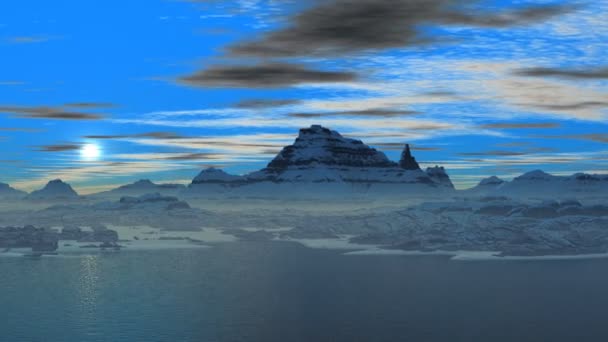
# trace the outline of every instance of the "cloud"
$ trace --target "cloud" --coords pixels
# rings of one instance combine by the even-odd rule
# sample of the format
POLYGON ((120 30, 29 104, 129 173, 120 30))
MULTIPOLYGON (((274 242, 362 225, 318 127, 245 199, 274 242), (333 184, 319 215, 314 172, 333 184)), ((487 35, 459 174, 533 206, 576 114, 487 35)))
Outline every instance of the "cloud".
POLYGON ((199 161, 203 160, 220 161, 228 160, 231 156, 219 153, 185 153, 165 152, 160 153, 131 153, 110 155, 113 158, 124 160, 128 160, 165 161, 199 161))
POLYGON ((142 138, 165 139, 182 139, 187 137, 185 137, 175 133, 167 132, 148 132, 146 133, 135 134, 125 135, 89 135, 82 137, 87 139, 108 140, 114 140, 134 138, 142 138))
POLYGON ((585 69, 551 68, 538 67, 532 68, 524 68, 516 70, 513 74, 520 76, 543 77, 555 77, 571 79, 608 79, 608 66, 600 66, 602 67, 589 68, 585 69))
POLYGON ((88 113, 80 111, 73 111, 66 107, 70 106, 48 107, 42 106, 38 107, 18 106, 0 106, 0 113, 10 113, 22 118, 43 119, 72 120, 98 120, 103 119, 103 116, 99 114, 88 113))
POLYGON ((61 144, 57 145, 48 145, 38 146, 38 151, 47 152, 61 152, 78 150, 82 147, 81 146, 80 144, 61 144))
POLYGON ((457 68, 471 73, 473 81, 462 84, 464 88, 468 87, 470 92, 477 92, 485 102, 512 108, 519 110, 513 114, 529 114, 520 112, 522 109, 539 114, 545 114, 560 118, 596 121, 605 121, 608 113, 605 109, 605 105, 608 94, 604 86, 592 85, 581 86, 559 80, 553 80, 523 77, 514 77, 512 70, 529 61, 494 63, 490 63, 482 61, 461 63, 457 68))
POLYGON ((324 71, 309 69, 301 65, 284 63, 264 63, 250 66, 231 65, 215 66, 208 69, 200 71, 192 75, 184 77, 178 79, 179 82, 188 85, 200 87, 254 88, 274 88, 308 83, 347 82, 353 81, 357 78, 355 73, 350 72, 324 71))
POLYGON ((33 133, 45 131, 41 129, 28 128, 10 127, 0 127, 0 131, 12 132, 16 132, 33 133))
POLYGON ((366 109, 368 110, 348 111, 335 112, 317 113, 291 113, 287 116, 298 118, 315 118, 327 116, 365 116, 372 117, 376 116, 383 117, 395 117, 412 115, 421 114, 417 111, 405 110, 377 109, 366 109))
MULTIPOLYGON (((392 143, 388 142, 390 143, 383 143, 369 144, 371 145, 382 150, 389 151, 401 151, 404 149, 405 145, 404 143, 392 143)), ((415 145, 410 145, 411 150, 416 151, 441 151, 442 149, 438 147, 421 146, 415 145)))
POLYGON ((73 103, 68 103, 64 104, 64 107, 74 108, 87 109, 99 109, 112 108, 116 107, 116 105, 112 103, 98 102, 77 102, 73 103))
POLYGON ((494 151, 474 152, 467 152, 457 153, 458 155, 465 156, 518 156, 525 155, 528 153, 513 151, 492 150, 494 151))
POLYGON ((229 54, 237 56, 282 57, 321 55, 340 55, 369 50, 376 50, 416 45, 437 41, 442 39, 425 35, 420 27, 427 26, 443 26, 447 25, 481 27, 504 27, 536 23, 557 15, 573 11, 577 7, 569 5, 543 5, 487 10, 482 7, 486 1, 426 0, 332 0, 318 2, 313 6, 291 17, 290 22, 286 27, 268 33, 259 39, 237 43, 229 47, 229 54))
POLYGON ((26 85, 27 83, 23 81, 10 80, 6 80, 4 81, 0 81, 0 86, 17 86, 26 85))
POLYGON ((489 129, 533 129, 556 128, 560 127, 560 123, 491 123, 489 124, 484 124, 479 126, 480 128, 489 129))
POLYGON ((56 37, 46 36, 14 36, 16 37, 11 37, 6 39, 7 42, 11 44, 30 44, 43 43, 51 40, 56 39, 56 37))
POLYGON ((596 142, 603 143, 608 143, 608 133, 589 133, 587 134, 580 134, 566 135, 544 136, 535 136, 536 138, 553 139, 568 139, 583 140, 596 142))
POLYGON ((299 104, 302 100, 289 99, 285 99, 281 100, 281 99, 276 100, 268 99, 253 99, 251 100, 243 100, 239 102, 235 106, 236 108, 245 109, 264 109, 271 108, 280 107, 299 104))
POLYGON ((526 106, 530 106, 543 109, 559 111, 584 110, 582 109, 594 109, 608 107, 608 102, 602 101, 581 101, 583 102, 578 102, 563 104, 552 104, 530 103, 523 103, 519 105, 526 106))

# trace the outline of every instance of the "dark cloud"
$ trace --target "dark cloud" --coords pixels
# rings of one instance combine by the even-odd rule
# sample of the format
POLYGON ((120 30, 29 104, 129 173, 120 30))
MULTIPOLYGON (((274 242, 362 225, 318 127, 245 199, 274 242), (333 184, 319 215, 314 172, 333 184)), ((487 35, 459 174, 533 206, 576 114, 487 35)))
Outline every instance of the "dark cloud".
MULTIPOLYGON (((378 143, 376 144, 370 144, 373 145, 373 146, 383 150, 396 150, 401 151, 405 148, 405 143, 378 143)), ((411 150, 416 151, 439 151, 443 149, 436 147, 427 147, 414 145, 410 145, 411 150)))
POLYGON ((330 116, 367 116, 372 117, 376 116, 383 117, 395 117, 413 115, 420 114, 419 112, 407 110, 401 110, 379 109, 368 109, 370 110, 350 111, 345 111, 322 113, 294 113, 288 114, 288 116, 298 118, 314 118, 330 116))
POLYGON ((116 107, 116 105, 112 103, 98 102, 77 102, 75 103, 68 103, 63 106, 66 107, 71 108, 92 109, 103 109, 116 107))
POLYGON ((293 105, 297 104, 301 102, 300 100, 290 99, 279 100, 265 99, 254 99, 250 100, 244 100, 237 103, 234 107, 245 109, 262 109, 278 107, 293 105))
POLYGON ((125 135, 90 135, 86 136, 83 136, 83 138, 89 139, 108 140, 118 139, 122 139, 130 137, 131 136, 125 135))
POLYGON ((577 110, 591 108, 599 108, 608 107, 608 102, 598 101, 585 101, 581 102, 567 104, 559 104, 561 105, 551 104, 538 103, 528 104, 519 104, 517 105, 528 106, 549 110, 560 111, 577 110))
POLYGON ((150 133, 144 133, 135 135, 133 136, 137 137, 151 138, 164 140, 173 139, 182 139, 186 137, 174 133, 168 132, 148 132, 150 133))
POLYGON ((587 134, 580 134, 566 135, 544 136, 535 136, 536 138, 553 139, 568 139, 583 140, 596 142, 603 143, 608 143, 608 133, 589 133, 587 134))
POLYGON ((578 7, 570 5, 539 5, 520 7, 495 8, 487 11, 482 5, 487 1, 461 0, 330 0, 315 2, 313 6, 291 17, 290 22, 285 28, 270 32, 259 39, 235 44, 228 49, 231 55, 267 57, 285 57, 319 55, 338 55, 370 50, 384 49, 423 44, 443 39, 425 35, 420 27, 430 25, 450 25, 480 27, 504 27, 535 23, 557 15, 571 11, 578 7))
POLYGON ((580 68, 579 69, 557 68, 541 68, 543 67, 519 69, 515 71, 514 74, 520 76, 543 77, 555 77, 573 79, 608 79, 608 66, 602 66, 600 67, 584 69, 580 68))
POLYGON ((45 131, 41 129, 26 128, 6 127, 0 127, 0 131, 13 132, 19 132, 32 133, 45 131))
POLYGON ((218 158, 218 154, 205 153, 190 153, 192 154, 172 155, 164 157, 155 158, 158 159, 162 160, 183 161, 194 161, 199 160, 216 159, 218 158))
POLYGON ((560 123, 493 123, 489 124, 484 124, 479 126, 480 128, 487 129, 539 129, 552 128, 556 128, 560 127, 560 123))
POLYGON ((518 142, 514 142, 500 143, 496 144, 496 146, 501 147, 523 147, 532 145, 532 143, 530 142, 526 142, 516 141, 518 142))
MULTIPOLYGON (((256 39, 238 42, 226 48, 228 57, 259 57, 270 60, 287 57, 322 56, 336 56, 367 51, 411 46, 446 40, 445 37, 428 36, 421 27, 438 26, 505 27, 539 22, 551 17, 574 10, 579 7, 564 4, 493 7, 489 10, 485 4, 489 0, 325 0, 304 2, 304 9, 287 19, 287 24, 256 39)), ((257 65, 215 66, 178 79, 179 83, 199 87, 272 88, 319 82, 344 82, 356 80, 357 73, 351 72, 326 71, 309 69, 301 65, 266 62, 257 65)), ((196 3, 212 3, 213 1, 185 0, 196 3)))
POLYGON ((313 70, 297 64, 278 63, 267 63, 248 66, 229 65, 215 66, 205 70, 200 71, 192 75, 180 78, 178 81, 188 85, 202 87, 252 88, 273 88, 308 83, 337 82, 346 82, 353 81, 357 78, 355 73, 347 72, 313 70))
POLYGON ((62 152, 69 151, 78 150, 81 148, 81 144, 59 144, 57 145, 50 145, 38 146, 37 149, 38 151, 47 152, 62 152))
POLYGON ((43 107, 45 106, 37 107, 15 106, 0 106, 0 113, 6 113, 13 114, 19 117, 37 119, 47 119, 70 120, 99 120, 103 118, 103 115, 70 110, 65 107, 43 107))
POLYGON ((174 133, 170 132, 148 132, 146 133, 135 134, 119 135, 92 135, 84 136, 82 137, 87 139, 108 140, 125 139, 134 138, 150 138, 162 140, 177 139, 183 139, 187 137, 174 133))
POLYGON ((519 156, 528 154, 524 152, 511 151, 493 150, 495 151, 474 152, 468 152, 458 153, 458 155, 465 156, 519 156))

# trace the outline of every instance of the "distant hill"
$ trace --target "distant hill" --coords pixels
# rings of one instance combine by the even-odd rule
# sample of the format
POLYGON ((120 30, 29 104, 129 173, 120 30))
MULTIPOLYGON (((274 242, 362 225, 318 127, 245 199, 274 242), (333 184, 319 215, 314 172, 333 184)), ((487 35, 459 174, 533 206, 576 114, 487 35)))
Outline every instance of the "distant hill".
POLYGON ((158 193, 163 195, 172 196, 176 195, 185 189, 185 185, 179 184, 157 184, 147 179, 142 179, 130 184, 124 185, 111 190, 93 194, 86 197, 94 198, 98 197, 111 198, 119 198, 125 196, 141 196, 141 195, 158 193))
POLYGON ((27 194, 26 192, 22 191, 12 188, 9 184, 3 183, 0 182, 0 199, 9 199, 22 198, 26 196, 27 194))
POLYGON ((608 199, 608 174, 602 175, 581 173, 577 173, 569 176, 559 176, 550 174, 540 170, 535 170, 523 174, 515 178, 511 181, 504 181, 494 176, 483 180, 476 186, 464 192, 480 195, 497 195, 515 197, 558 197, 562 198, 569 197, 576 198, 590 196, 606 196, 608 199))
POLYGON ((75 199, 79 198, 78 193, 72 189, 72 187, 68 184, 59 179, 50 181, 46 184, 44 188, 34 191, 25 197, 26 199, 35 200, 50 200, 61 199, 66 200, 75 199))

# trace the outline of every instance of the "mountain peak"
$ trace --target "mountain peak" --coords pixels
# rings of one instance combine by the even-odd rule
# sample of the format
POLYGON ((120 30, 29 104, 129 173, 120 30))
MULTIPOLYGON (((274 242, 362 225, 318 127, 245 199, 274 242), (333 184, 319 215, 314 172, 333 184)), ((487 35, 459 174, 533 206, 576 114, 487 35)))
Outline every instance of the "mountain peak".
POLYGON ((399 164, 400 167, 407 170, 417 170, 421 169, 415 158, 412 156, 409 144, 406 144, 405 147, 404 151, 402 152, 401 157, 399 164))
POLYGON ((20 197, 26 195, 26 193, 22 191, 13 188, 8 184, 0 182, 0 197, 20 197))
POLYGON ((203 170, 193 179, 192 184, 215 183, 231 182, 235 182, 244 181, 243 177, 229 174, 222 170, 214 167, 210 167, 203 170))
POLYGON ((478 185, 479 186, 496 186, 505 183, 505 181, 501 179, 496 176, 492 176, 481 180, 478 185))
POLYGON ((70 185, 64 182, 60 179, 56 179, 48 182, 42 189, 32 192, 27 198, 42 199, 48 199, 71 198, 77 198, 78 194, 73 189, 70 185))
POLYGON ((361 167, 393 167, 397 164, 388 159, 385 154, 374 149, 366 145, 359 140, 344 137, 337 132, 318 125, 313 125, 309 128, 301 129, 298 136, 292 145, 287 146, 268 164, 267 169, 273 172, 280 172, 290 167, 332 166, 361 167))
POLYGON ((538 169, 539 170, 536 170, 530 171, 518 177, 514 178, 514 181, 536 180, 550 180, 556 177, 543 171, 538 169))

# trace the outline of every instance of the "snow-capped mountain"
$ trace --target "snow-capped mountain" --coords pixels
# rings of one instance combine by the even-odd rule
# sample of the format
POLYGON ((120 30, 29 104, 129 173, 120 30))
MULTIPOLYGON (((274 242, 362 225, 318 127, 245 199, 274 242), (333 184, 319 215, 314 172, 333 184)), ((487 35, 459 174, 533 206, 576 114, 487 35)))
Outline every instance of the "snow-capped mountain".
POLYGON ((157 184, 147 179, 142 179, 130 184, 124 185, 117 188, 88 196, 89 197, 112 197, 119 198, 125 196, 139 196, 147 194, 159 193, 163 195, 175 195, 185 189, 185 185, 179 184, 157 184))
POLYGON ((220 169, 215 168, 211 167, 206 169, 202 171, 193 179, 192 184, 206 184, 217 183, 236 183, 245 182, 246 178, 241 176, 231 175, 220 169))
POLYGON ((8 184, 0 182, 0 199, 8 199, 21 198, 27 195, 27 193, 13 188, 8 184))
POLYGON ((47 183, 45 187, 39 190, 34 191, 25 198, 29 199, 44 200, 65 199, 76 199, 80 196, 74 191, 70 185, 66 183, 59 179, 51 181, 47 183))
POLYGON ((511 181, 505 181, 495 177, 491 177, 483 180, 475 187, 469 190, 476 193, 498 195, 504 195, 514 197, 558 197, 562 198, 571 197, 575 198, 589 196, 604 196, 608 197, 608 175, 602 175, 579 173, 568 176, 563 176, 553 175, 540 170, 535 170, 523 174, 515 178, 511 181))
POLYGON ((314 125, 309 128, 301 129, 293 144, 285 147, 279 153, 264 169, 242 176, 234 176, 217 169, 207 169, 200 173, 193 181, 186 193, 190 195, 226 192, 238 194, 295 195, 315 195, 330 194, 342 196, 352 193, 387 193, 449 191, 453 191, 453 186, 444 168, 436 167, 422 171, 406 144, 400 163, 393 162, 384 154, 358 140, 344 137, 337 132, 318 125, 314 125))

